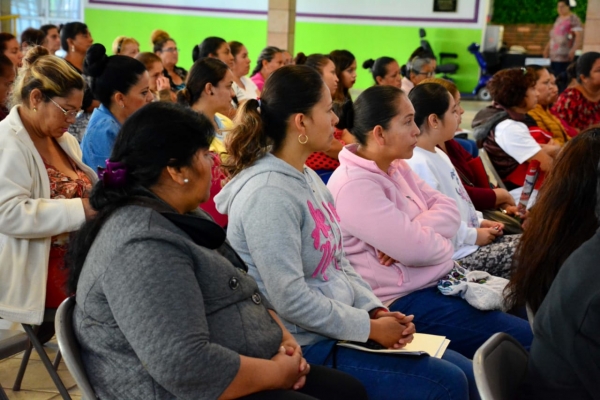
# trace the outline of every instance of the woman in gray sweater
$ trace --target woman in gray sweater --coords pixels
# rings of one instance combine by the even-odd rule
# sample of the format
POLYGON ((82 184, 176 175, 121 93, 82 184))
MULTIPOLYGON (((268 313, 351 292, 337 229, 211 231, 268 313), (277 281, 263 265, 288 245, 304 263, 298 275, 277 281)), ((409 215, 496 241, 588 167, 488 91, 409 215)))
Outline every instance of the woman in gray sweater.
POLYGON ((135 113, 124 125, 117 139, 110 159, 91 195, 91 203, 98 212, 97 217, 82 228, 70 250, 70 293, 76 293, 77 303, 73 317, 76 336, 81 346, 83 362, 92 385, 100 399, 227 399, 243 397, 277 399, 347 398, 366 399, 366 392, 357 380, 340 372, 323 368, 311 368, 303 357, 301 347, 283 326, 271 306, 247 272, 247 267, 225 240, 225 232, 196 207, 209 196, 213 155, 207 150, 215 132, 211 122, 204 116, 168 103, 153 103, 135 113))

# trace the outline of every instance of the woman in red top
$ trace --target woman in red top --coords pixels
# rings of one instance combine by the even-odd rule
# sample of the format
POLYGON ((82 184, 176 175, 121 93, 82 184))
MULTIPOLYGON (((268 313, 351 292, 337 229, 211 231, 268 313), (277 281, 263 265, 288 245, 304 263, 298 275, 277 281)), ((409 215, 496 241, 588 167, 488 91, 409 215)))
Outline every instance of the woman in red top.
MULTIPOLYGON (((326 152, 318 152, 312 153, 306 161, 306 165, 315 171, 326 184, 333 171, 339 166, 338 155, 346 143, 342 139, 343 131, 337 128, 334 133, 334 138, 332 141, 331 148, 326 152)), ((318 71, 333 96, 338 89, 339 79, 336 73, 336 67, 330 56, 322 54, 313 54, 307 57, 304 53, 298 53, 295 59, 295 64, 308 66, 318 71)))
POLYGON ((577 84, 573 87, 567 88, 559 97, 553 108, 553 113, 573 127, 581 131, 589 127, 600 123, 600 53, 596 52, 589 52, 582 55, 577 62, 577 84))

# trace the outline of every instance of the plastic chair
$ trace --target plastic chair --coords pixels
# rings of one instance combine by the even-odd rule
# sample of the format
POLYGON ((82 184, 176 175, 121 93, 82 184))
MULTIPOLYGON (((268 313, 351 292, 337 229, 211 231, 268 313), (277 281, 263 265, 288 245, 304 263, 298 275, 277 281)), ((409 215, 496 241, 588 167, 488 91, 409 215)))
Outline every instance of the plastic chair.
MULTIPOLYGON (((28 324, 21 324, 29 340, 29 344, 25 351, 15 382, 13 386, 13 391, 18 391, 21 389, 21 385, 28 363, 32 350, 35 348, 44 366, 48 372, 53 382, 59 391, 64 400, 72 400, 67 390, 57 372, 58 366, 61 359, 61 354, 59 350, 53 363, 49 358, 37 336, 37 331, 39 327, 28 324)), ((54 322, 55 320, 56 309, 46 309, 44 313, 43 322, 54 322)))
POLYGON ((475 379, 480 396, 482 400, 512 400, 516 399, 519 386, 525 376, 527 370, 528 354, 518 341, 506 333, 497 333, 485 342, 476 352, 473 359, 473 364, 475 379))
POLYGON ((55 327, 59 348, 63 356, 66 365, 69 371, 75 380, 82 394, 84 400, 90 400, 98 398, 90 384, 80 356, 80 348, 74 333, 72 319, 74 307, 76 302, 74 297, 69 297, 62 302, 57 311, 55 322, 55 327))
MULTIPOLYGON (((29 341, 27 335, 23 332, 19 331, 2 329, 0 332, 0 360, 13 356, 28 349, 29 345, 29 341)), ((8 400, 8 396, 0 385, 0 400, 8 400)))

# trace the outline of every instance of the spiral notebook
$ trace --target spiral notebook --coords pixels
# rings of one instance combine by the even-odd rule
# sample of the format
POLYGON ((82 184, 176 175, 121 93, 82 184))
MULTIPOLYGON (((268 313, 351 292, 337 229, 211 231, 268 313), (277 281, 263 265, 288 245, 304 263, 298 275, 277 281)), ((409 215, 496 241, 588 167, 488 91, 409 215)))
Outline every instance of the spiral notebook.
POLYGON ((413 341, 401 349, 376 348, 380 346, 372 342, 366 343, 343 341, 338 342, 337 345, 339 346, 351 348, 357 350, 376 353, 384 353, 415 356, 428 355, 432 357, 441 358, 446 350, 450 342, 445 336, 431 335, 429 334, 415 333, 413 341))

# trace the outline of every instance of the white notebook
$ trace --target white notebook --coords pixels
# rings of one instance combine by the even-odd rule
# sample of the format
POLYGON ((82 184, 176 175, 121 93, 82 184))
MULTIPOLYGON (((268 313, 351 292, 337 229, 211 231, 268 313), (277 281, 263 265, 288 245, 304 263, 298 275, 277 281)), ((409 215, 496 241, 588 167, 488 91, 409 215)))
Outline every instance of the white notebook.
POLYGON ((337 345, 363 351, 378 353, 386 353, 402 355, 411 355, 415 356, 424 355, 428 355, 432 357, 440 358, 442 357, 450 342, 445 336, 431 335, 429 334, 415 333, 413 341, 401 349, 375 349, 366 347, 360 343, 343 341, 338 342, 337 345))

